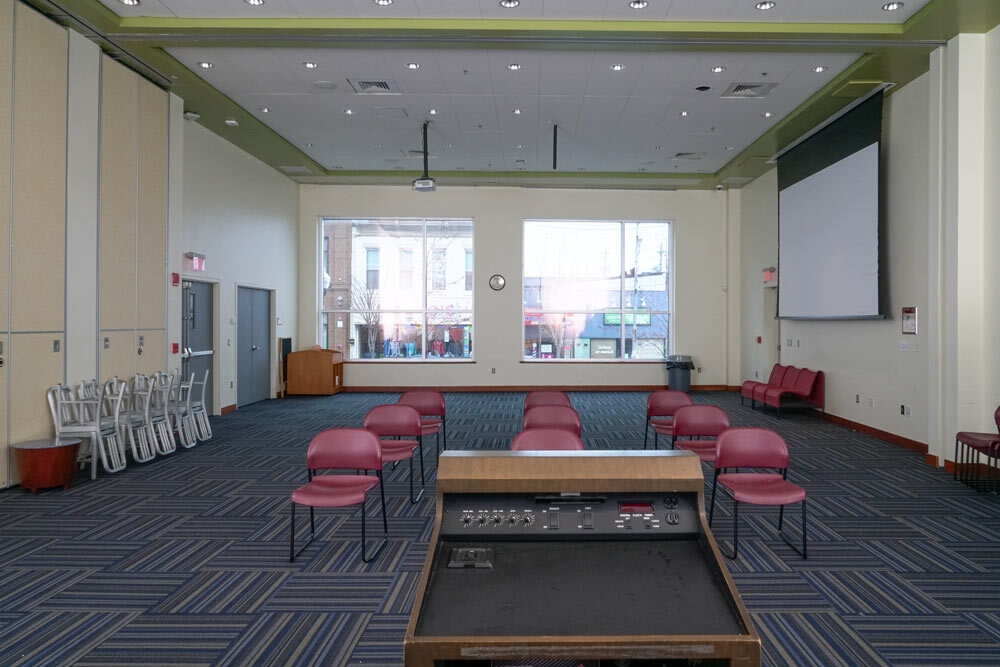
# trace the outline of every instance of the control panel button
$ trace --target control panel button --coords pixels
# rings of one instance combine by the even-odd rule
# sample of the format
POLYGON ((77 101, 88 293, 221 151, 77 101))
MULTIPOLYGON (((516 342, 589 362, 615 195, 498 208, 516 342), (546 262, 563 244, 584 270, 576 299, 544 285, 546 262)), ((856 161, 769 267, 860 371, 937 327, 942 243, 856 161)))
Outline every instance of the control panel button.
POLYGON ((679 500, 677 496, 668 496, 664 498, 664 506, 669 509, 678 508, 679 500))
POLYGON ((593 512, 585 511, 582 515, 582 529, 594 529, 594 521, 593 512))
POLYGON ((674 511, 669 511, 666 516, 666 522, 671 525, 677 525, 680 521, 680 517, 678 513, 674 511))
POLYGON ((550 511, 548 515, 548 527, 551 529, 559 529, 559 512, 555 511, 550 511))

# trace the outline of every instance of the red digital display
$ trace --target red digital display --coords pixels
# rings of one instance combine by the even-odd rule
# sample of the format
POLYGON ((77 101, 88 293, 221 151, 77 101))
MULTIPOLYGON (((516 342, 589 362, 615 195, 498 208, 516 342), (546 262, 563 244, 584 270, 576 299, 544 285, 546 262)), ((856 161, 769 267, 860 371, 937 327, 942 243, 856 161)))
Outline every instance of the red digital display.
POLYGON ((620 513, 644 514, 649 513, 653 513, 653 504, 650 502, 622 502, 620 505, 620 513))

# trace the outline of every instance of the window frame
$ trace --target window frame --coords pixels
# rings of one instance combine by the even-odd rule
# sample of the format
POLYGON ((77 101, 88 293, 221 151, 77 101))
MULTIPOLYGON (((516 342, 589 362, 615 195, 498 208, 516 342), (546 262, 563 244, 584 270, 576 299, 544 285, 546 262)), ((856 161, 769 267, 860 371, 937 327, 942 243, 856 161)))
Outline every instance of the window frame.
MULTIPOLYGON (((405 358, 350 358, 350 350, 344 350, 344 362, 383 363, 475 363, 475 340, 470 343, 470 356, 448 358, 428 356, 428 348, 430 344, 428 319, 431 314, 439 314, 443 311, 429 310, 427 297, 432 290, 430 254, 433 249, 428 244, 428 223, 471 223, 470 247, 467 251, 473 254, 473 275, 475 268, 475 233, 476 221, 474 217, 405 217, 389 216, 364 218, 321 216, 318 220, 318 228, 321 239, 325 238, 324 227, 326 223, 344 223, 397 221, 420 222, 422 226, 421 260, 422 264, 421 276, 422 290, 420 308, 398 309, 381 309, 382 313, 391 314, 418 313, 422 316, 421 337, 421 357, 405 358)), ((469 309, 452 310, 447 314, 459 317, 467 316, 470 332, 475 330, 475 291, 469 293, 469 309)), ((327 314, 342 315, 349 326, 356 311, 350 307, 325 310, 321 301, 318 309, 321 316, 327 314)), ((366 251, 366 285, 368 276, 367 250, 378 250, 381 270, 382 249, 364 246, 366 251)), ((447 285, 447 253, 445 259, 445 282, 447 285)), ((463 255, 463 275, 467 274, 463 255)), ((381 274, 378 280, 381 286, 381 274)), ((412 252, 416 254, 417 247, 412 252)))
MULTIPOLYGON (((522 222, 521 300, 520 345, 521 350, 519 361, 523 363, 593 363, 597 364, 620 363, 638 364, 647 363, 663 364, 671 353, 675 336, 675 296, 676 274, 674 228, 674 219, 599 219, 581 218, 565 219, 543 218, 524 218, 522 222), (621 315, 618 340, 621 356, 607 359, 595 358, 580 359, 576 358, 529 358, 525 356, 525 323, 528 312, 524 292, 527 276, 524 263, 527 244, 526 234, 528 222, 573 223, 619 223, 621 270, 619 292, 619 305, 617 309, 593 310, 575 310, 574 313, 587 314, 617 313, 621 315), (669 268, 667 290, 669 310, 648 311, 652 316, 665 314, 668 319, 667 333, 668 339, 663 359, 639 359, 625 358, 627 315, 646 311, 634 307, 625 308, 626 259, 625 236, 627 224, 658 224, 667 226, 668 252, 668 264, 669 268)), ((530 311, 532 315, 565 315, 570 313, 567 309, 544 308, 530 311)))

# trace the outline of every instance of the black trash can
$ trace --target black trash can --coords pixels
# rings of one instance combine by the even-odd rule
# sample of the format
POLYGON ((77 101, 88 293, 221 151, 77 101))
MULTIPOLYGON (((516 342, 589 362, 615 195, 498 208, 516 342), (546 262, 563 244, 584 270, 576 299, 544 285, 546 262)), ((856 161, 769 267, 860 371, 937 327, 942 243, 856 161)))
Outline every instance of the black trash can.
POLYGON ((691 356, 685 355, 668 355, 666 363, 668 374, 668 385, 670 390, 689 392, 691 388, 691 371, 694 367, 691 356))

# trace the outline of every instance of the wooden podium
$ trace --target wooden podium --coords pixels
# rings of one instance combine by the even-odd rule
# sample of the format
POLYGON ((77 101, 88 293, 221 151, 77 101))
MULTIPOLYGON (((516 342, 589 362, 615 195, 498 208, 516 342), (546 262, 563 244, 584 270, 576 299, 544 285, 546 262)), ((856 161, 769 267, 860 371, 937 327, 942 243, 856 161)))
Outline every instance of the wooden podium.
POLYGON ((631 665, 674 665, 696 660, 708 665, 759 666, 761 643, 706 522, 701 466, 696 455, 682 451, 442 452, 438 473, 435 527, 405 638, 405 664, 411 667, 565 664, 594 666, 626 661, 631 665))
POLYGON ((315 348, 288 354, 286 361, 287 383, 286 394, 331 395, 343 390, 343 353, 331 350, 315 348))

